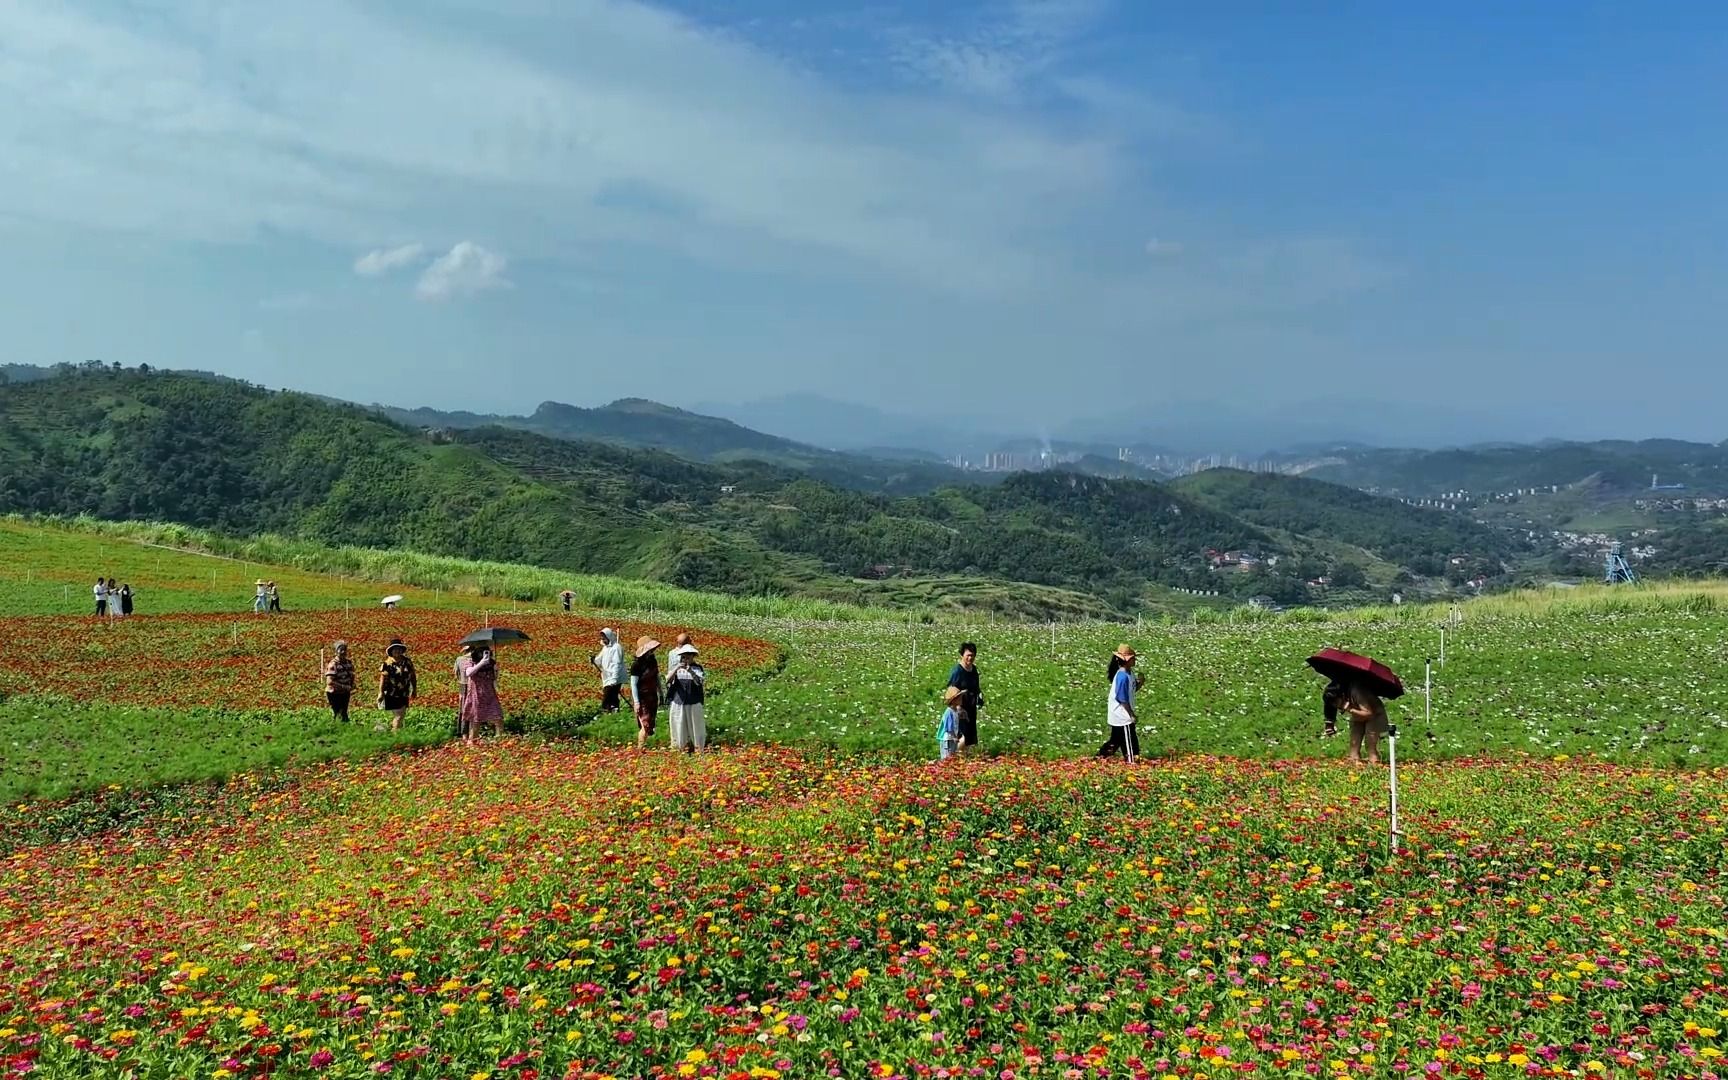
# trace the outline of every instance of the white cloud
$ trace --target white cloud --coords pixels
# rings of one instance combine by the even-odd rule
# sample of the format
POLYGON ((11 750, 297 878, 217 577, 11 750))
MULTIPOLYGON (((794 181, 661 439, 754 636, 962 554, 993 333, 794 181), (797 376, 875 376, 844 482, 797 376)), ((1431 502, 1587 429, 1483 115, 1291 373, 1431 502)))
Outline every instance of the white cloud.
POLYGON ((1180 254, 1184 246, 1179 242, 1156 237, 1152 237, 1145 242, 1144 249, 1148 255, 1166 257, 1180 254))
POLYGON ((366 277, 379 277, 419 261, 424 253, 424 247, 416 242, 391 248, 372 250, 356 260, 352 267, 356 274, 366 277))
POLYGON ((422 300, 441 301, 511 286, 503 276, 507 261, 504 256, 470 241, 461 241, 427 267, 420 278, 415 292, 422 300))

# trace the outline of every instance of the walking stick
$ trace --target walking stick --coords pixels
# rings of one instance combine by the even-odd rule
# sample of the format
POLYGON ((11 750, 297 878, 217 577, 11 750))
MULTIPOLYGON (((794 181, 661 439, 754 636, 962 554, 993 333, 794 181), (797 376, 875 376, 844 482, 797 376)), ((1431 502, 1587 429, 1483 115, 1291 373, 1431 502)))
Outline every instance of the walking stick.
POLYGON ((1390 821, 1389 844, 1391 854, 1395 856, 1399 853, 1401 833, 1399 818, 1397 776, 1396 745, 1398 730, 1396 725, 1389 725, 1388 732, 1389 789, 1390 799, 1390 821))

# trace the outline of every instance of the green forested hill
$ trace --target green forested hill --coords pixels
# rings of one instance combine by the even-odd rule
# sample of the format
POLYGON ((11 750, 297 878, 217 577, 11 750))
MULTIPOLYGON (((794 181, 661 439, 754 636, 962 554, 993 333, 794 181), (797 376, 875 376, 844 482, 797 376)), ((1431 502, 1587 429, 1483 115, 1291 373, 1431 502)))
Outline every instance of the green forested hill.
MULTIPOLYGON (((932 592, 909 584, 945 582, 973 596, 977 582, 998 584, 997 599, 1023 614, 1044 601, 1015 582, 1064 591, 1071 610, 1136 609, 1158 584, 1244 595, 1270 587, 1262 576, 1212 574, 1203 552, 1228 547, 1292 556, 1292 568, 1328 557, 1311 536, 1337 525, 1362 544, 1361 518, 1288 520, 1207 492, 1068 473, 1018 474, 992 487, 957 487, 899 497, 828 485, 804 471, 761 462, 699 463, 655 451, 567 440, 499 427, 429 433, 399 425, 371 410, 209 377, 100 368, 0 387, 0 510, 176 521, 242 535, 267 531, 332 543, 409 549, 667 581, 689 587, 748 592, 774 591, 880 602, 932 592)), ((1480 536, 1458 537, 1450 524, 1414 517, 1378 549, 1388 558, 1488 541, 1480 536)))
POLYGON ((1680 483, 1709 494, 1728 493, 1728 445, 1656 439, 1639 441, 1603 441, 1439 450, 1366 449, 1345 453, 1339 463, 1324 466, 1307 475, 1313 478, 1405 496, 1429 497, 1461 490, 1487 495, 1534 487, 1565 486, 1588 480, 1615 492, 1634 493, 1648 488, 1653 473, 1665 483, 1680 483))
POLYGON ((1259 527, 1301 536, 1339 540, 1390 563, 1432 576, 1444 573, 1448 557, 1462 554, 1476 560, 1504 561, 1513 557, 1520 547, 1507 532, 1489 528, 1462 514, 1412 507, 1399 501, 1326 482, 1282 475, 1216 468, 1174 481, 1171 487, 1201 503, 1259 527))

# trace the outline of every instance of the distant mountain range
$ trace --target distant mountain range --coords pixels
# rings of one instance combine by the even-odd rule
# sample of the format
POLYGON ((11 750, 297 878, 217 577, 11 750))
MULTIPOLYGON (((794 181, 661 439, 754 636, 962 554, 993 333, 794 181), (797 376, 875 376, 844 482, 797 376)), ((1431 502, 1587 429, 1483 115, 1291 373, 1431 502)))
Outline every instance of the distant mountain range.
POLYGON ((368 408, 216 378, 91 366, 0 386, 0 510, 175 521, 242 534, 273 531, 326 542, 484 557, 737 592, 773 592, 877 603, 965 602, 1020 616, 1122 614, 1174 601, 1169 589, 1222 593, 1219 603, 1263 593, 1288 604, 1317 598, 1308 581, 1324 577, 1381 589, 1431 572, 1435 552, 1466 556, 1486 573, 1499 574, 1519 552, 1512 534, 1315 481, 1221 473, 1176 486, 1063 471, 1013 474, 993 486, 962 484, 898 495, 863 491, 817 478, 822 452, 694 414, 634 400, 588 411, 550 404, 515 426, 478 416, 406 411, 407 423, 368 408), (697 461, 617 441, 675 438, 717 460, 697 461), (755 459, 747 441, 760 452, 819 462, 807 468, 755 459), (613 441, 569 437, 578 433, 608 433, 613 441))

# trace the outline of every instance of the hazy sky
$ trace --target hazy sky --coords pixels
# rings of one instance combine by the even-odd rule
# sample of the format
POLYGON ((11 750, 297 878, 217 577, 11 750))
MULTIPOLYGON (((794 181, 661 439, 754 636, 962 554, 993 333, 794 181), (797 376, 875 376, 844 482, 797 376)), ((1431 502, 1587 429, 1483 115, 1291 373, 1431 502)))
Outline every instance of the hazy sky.
POLYGON ((1510 414, 1506 435, 1663 434, 1728 437, 1728 203, 1721 195, 1728 150, 1728 6, 1714 3, 1151 3, 1138 0, 999 0, 991 3, 795 0, 292 0, 0 0, 0 357, 22 362, 101 360, 195 367, 367 401, 522 411, 549 397, 589 405, 633 394, 681 403, 807 391, 924 413, 955 406, 1027 425, 1211 397, 1250 408, 1336 393, 1510 414))

